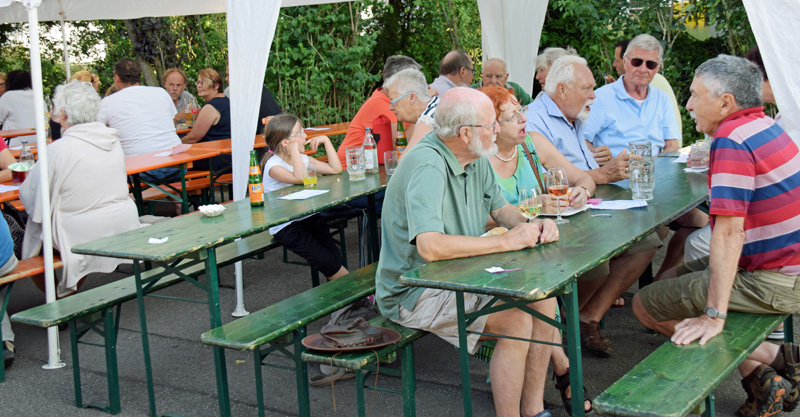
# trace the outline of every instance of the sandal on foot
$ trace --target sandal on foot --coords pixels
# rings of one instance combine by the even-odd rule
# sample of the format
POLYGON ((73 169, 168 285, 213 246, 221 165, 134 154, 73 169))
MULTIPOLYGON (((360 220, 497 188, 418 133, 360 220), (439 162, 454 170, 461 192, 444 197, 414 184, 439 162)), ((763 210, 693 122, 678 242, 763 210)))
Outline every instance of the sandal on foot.
POLYGON ((354 378, 355 374, 354 372, 343 368, 339 368, 332 374, 328 375, 320 373, 309 377, 309 384, 312 386, 324 386, 329 385, 336 381, 349 379, 354 378))
POLYGON ((781 347, 781 352, 784 358, 785 364, 785 369, 779 374, 791 383, 792 387, 790 391, 784 398, 783 407, 783 411, 788 412, 794 411, 800 403, 800 390, 798 386, 800 385, 800 352, 797 346, 792 343, 784 343, 781 347))
MULTIPOLYGON (((564 374, 559 376, 553 371, 553 380, 556 380, 555 388, 559 390, 564 407, 568 415, 572 416, 572 409, 571 396, 567 397, 567 391, 570 387, 570 374, 568 369, 564 374)), ((589 415, 594 413, 593 403, 588 397, 588 393, 585 386, 583 387, 584 395, 584 401, 589 403, 590 409, 584 412, 584 415, 589 415)))

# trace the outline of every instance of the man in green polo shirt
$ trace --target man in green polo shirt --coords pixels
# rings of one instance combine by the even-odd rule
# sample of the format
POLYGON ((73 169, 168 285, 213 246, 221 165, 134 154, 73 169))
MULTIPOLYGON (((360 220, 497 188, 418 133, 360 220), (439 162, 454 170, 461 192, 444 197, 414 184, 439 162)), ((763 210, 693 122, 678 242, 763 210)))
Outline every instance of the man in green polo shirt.
MULTIPOLYGON (((468 88, 458 87, 450 90, 441 98, 435 116, 436 127, 403 157, 387 188, 383 208, 382 246, 376 281, 376 292, 381 313, 399 324, 432 332, 454 345, 458 345, 455 297, 452 291, 408 287, 399 283, 400 275, 432 261, 523 249, 558 240, 558 229, 551 220, 538 220, 528 223, 515 207, 507 203, 496 183, 487 157, 496 152, 495 137, 499 129, 491 100, 484 93, 468 88), (480 237, 489 216, 510 230, 503 235, 480 237)), ((500 338, 495 348, 490 370, 497 416, 536 416, 545 412, 542 397, 550 346, 500 338)), ((540 340, 552 338, 552 327, 516 308, 482 317, 468 326, 469 330, 540 340)), ((491 297, 465 293, 466 312, 479 310, 491 297)), ((531 307, 552 318, 556 306, 555 298, 534 303, 531 307)), ((475 352, 480 336, 471 333, 468 337, 469 351, 475 352)))
POLYGON ((498 58, 490 58, 484 63, 482 71, 482 78, 481 82, 471 85, 472 88, 478 88, 491 85, 513 89, 516 98, 520 105, 526 106, 534 101, 523 88, 518 84, 508 81, 509 74, 507 72, 505 62, 498 58))

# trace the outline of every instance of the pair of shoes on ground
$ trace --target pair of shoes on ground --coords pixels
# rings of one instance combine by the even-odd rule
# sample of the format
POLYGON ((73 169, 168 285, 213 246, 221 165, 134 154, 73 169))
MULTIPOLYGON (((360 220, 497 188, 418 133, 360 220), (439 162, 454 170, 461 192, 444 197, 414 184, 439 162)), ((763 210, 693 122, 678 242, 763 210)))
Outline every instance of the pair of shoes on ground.
MULTIPOLYGON (((568 369, 563 375, 558 376, 554 370, 552 379, 556 381, 555 388, 560 391, 562 402, 567 413, 572 417, 571 389, 568 395, 567 391, 570 387, 570 374, 568 369)), ((590 405, 590 410, 583 412, 587 415, 593 414, 594 410, 592 402, 588 397, 588 394, 585 385, 583 389, 585 402, 588 401, 590 405)))
POLYGON ((4 366, 7 368, 12 364, 15 358, 15 347, 12 341, 3 341, 2 346, 3 344, 3 350, 4 366))
POLYGON ((355 377, 355 373, 351 370, 343 368, 337 368, 333 367, 335 368, 331 368, 333 374, 327 374, 321 373, 309 376, 309 384, 312 386, 326 386, 331 384, 336 381, 350 379, 355 377))
POLYGON ((614 349, 609 345, 610 341, 600 333, 600 325, 598 321, 585 322, 581 321, 579 325, 580 327, 580 337, 582 345, 585 349, 600 357, 608 357, 612 356, 614 349))
POLYGON ((762 364, 752 374, 741 381, 742 385, 748 396, 747 401, 738 409, 737 414, 741 417, 766 417, 773 416, 780 413, 784 410, 784 401, 792 390, 792 385, 788 380, 781 376, 772 368, 766 365, 762 364))

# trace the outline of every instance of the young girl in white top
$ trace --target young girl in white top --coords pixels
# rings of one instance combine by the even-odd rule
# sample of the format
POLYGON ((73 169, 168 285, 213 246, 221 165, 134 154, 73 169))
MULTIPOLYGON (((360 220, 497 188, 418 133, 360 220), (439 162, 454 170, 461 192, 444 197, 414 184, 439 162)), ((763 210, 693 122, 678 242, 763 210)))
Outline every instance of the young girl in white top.
MULTIPOLYGON (((263 185, 265 191, 272 191, 289 186, 302 183, 303 174, 308 164, 313 163, 318 174, 339 174, 342 170, 340 161, 336 154, 336 150, 327 136, 317 136, 308 140, 300 121, 296 116, 289 114, 283 114, 272 117, 265 127, 265 140, 271 153, 267 153, 262 161, 263 185), (327 163, 322 162, 302 154, 305 144, 309 144, 312 151, 316 152, 319 146, 323 145, 327 154, 332 156, 327 163)), ((340 253, 331 235, 327 224, 317 213, 270 228, 270 232, 278 243, 306 259, 316 269, 321 272, 330 280, 349 273, 342 265, 340 253)))

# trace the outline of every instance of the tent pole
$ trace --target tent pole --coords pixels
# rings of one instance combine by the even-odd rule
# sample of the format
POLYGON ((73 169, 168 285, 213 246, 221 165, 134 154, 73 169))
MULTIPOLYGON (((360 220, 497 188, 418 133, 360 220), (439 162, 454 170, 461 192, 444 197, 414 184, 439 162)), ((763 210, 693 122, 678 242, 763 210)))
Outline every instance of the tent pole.
MULTIPOLYGON (((44 117, 44 110, 41 63, 39 37, 38 12, 36 6, 28 9, 32 83, 35 107, 38 156, 38 163, 41 171, 39 189, 41 194, 43 218, 42 225, 43 252, 45 261, 45 271, 46 299, 48 303, 55 301, 55 292, 52 245, 51 214, 49 191, 48 160, 47 156, 44 117)), ((51 327, 47 329, 48 339, 48 363, 42 367, 45 369, 56 369, 66 366, 60 359, 60 351, 57 327, 51 327)))
POLYGON ((250 314, 245 308, 243 300, 243 287, 242 266, 241 261, 235 263, 235 277, 236 299, 236 305, 235 309, 231 314, 235 317, 242 317, 250 314))
POLYGON ((64 58, 65 68, 65 80, 69 80, 71 77, 70 61, 70 57, 68 47, 68 37, 64 13, 63 10, 60 13, 60 17, 62 36, 62 41, 64 58))

